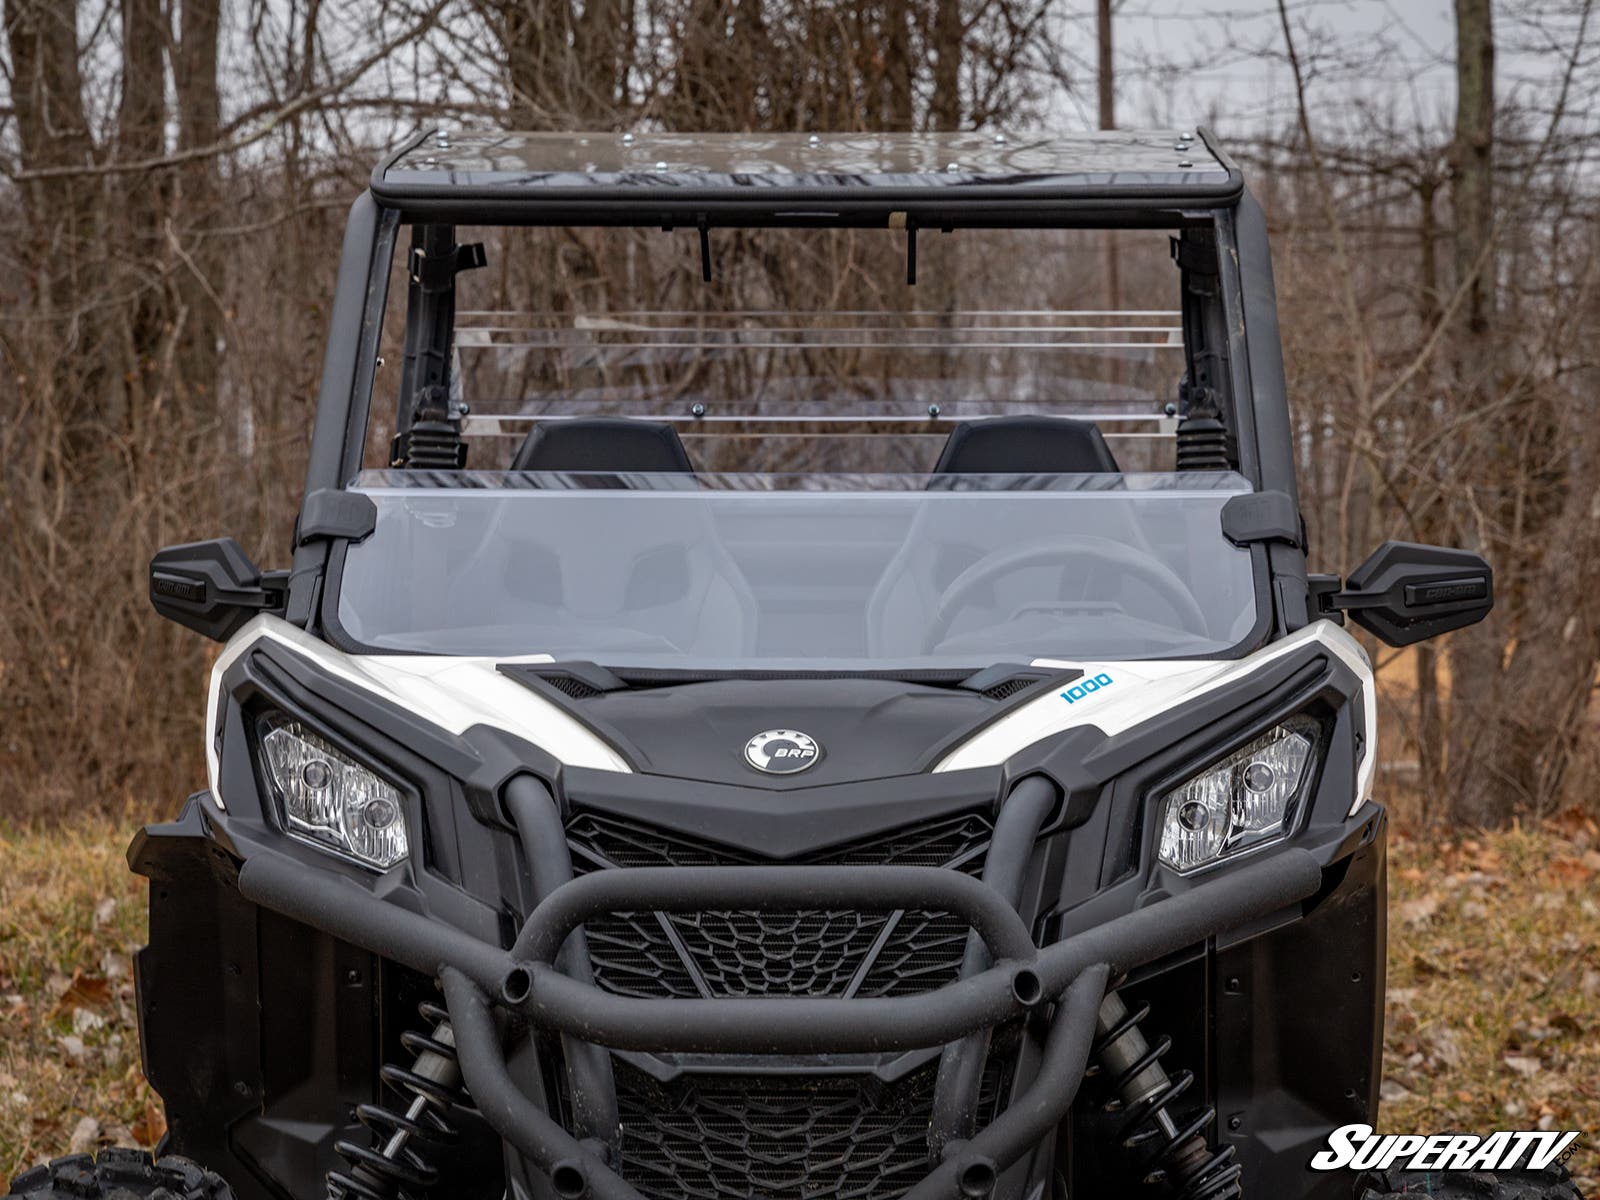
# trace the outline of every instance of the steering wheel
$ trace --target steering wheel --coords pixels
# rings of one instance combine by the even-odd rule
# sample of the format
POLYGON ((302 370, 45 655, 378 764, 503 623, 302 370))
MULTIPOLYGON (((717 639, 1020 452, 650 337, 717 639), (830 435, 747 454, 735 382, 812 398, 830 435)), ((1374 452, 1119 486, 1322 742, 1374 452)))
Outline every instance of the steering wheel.
POLYGON ((1030 567, 1063 565, 1068 553, 1093 559, 1105 567, 1136 576, 1151 587, 1185 621, 1197 629, 1206 628, 1206 618, 1190 590, 1176 573, 1163 562, 1113 539, 1093 535, 1068 534, 1005 548, 985 556, 957 576, 939 599, 923 643, 923 653, 932 653, 947 635, 956 615, 967 605, 973 593, 998 578, 1030 567))

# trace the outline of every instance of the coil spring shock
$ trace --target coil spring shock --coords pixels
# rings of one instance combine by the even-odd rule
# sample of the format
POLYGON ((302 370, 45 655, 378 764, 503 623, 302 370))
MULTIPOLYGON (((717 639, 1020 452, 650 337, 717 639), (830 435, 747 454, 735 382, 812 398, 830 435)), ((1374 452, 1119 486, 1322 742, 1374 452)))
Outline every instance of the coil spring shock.
POLYGON ((1109 1080, 1111 1094, 1104 1111, 1126 1113, 1118 1134, 1126 1150, 1144 1153, 1150 1168, 1143 1181, 1151 1186, 1166 1183, 1174 1200, 1239 1200, 1241 1169, 1232 1146, 1212 1151, 1203 1133, 1216 1117, 1215 1109, 1209 1106, 1180 1126, 1172 1108, 1194 1083, 1193 1073, 1185 1070, 1170 1077, 1159 1061, 1172 1047, 1171 1037, 1162 1036, 1151 1046, 1138 1027, 1151 1014, 1148 1004, 1130 1011, 1117 992, 1108 992, 1099 1011, 1092 1056, 1098 1068, 1109 1080))
POLYGON ((402 1096, 412 1097, 403 1112, 374 1103, 357 1106, 355 1118, 372 1133, 372 1146, 340 1139, 334 1150, 350 1164, 349 1172, 331 1171, 327 1178, 328 1200, 418 1200, 438 1183, 439 1174, 418 1149, 418 1144, 438 1146, 455 1142, 459 1132, 448 1116, 453 1107, 471 1104, 462 1086, 460 1067, 447 1011, 426 1001, 417 1010, 432 1032, 404 1031, 400 1044, 415 1057, 410 1068, 387 1063, 379 1069, 381 1082, 402 1096))

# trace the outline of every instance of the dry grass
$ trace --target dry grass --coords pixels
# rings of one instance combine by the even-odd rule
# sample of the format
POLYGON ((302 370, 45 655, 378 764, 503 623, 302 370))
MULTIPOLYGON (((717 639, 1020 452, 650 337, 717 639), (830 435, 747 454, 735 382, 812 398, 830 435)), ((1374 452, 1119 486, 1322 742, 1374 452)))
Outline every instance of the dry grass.
POLYGON ((164 1131, 159 1102, 140 1074, 130 958, 145 937, 145 881, 129 873, 122 856, 131 831, 130 823, 99 817, 42 833, 0 829, 0 1180, 41 1159, 98 1144, 151 1145, 164 1131))
POLYGON ((1570 1165, 1590 1195, 1600 1191, 1600 862, 1600 830, 1592 819, 1572 813, 1536 831, 1516 829, 1484 837, 1422 842, 1399 836, 1392 845, 1389 971, 1382 1128, 1394 1132, 1539 1127, 1583 1131, 1570 1165))
MULTIPOLYGON (((1585 1131, 1572 1164, 1591 1194, 1600 1188, 1600 968, 1600 828, 1575 816, 1539 831, 1514 830, 1477 839, 1424 842, 1398 835, 1393 844, 1389 1015, 1383 1130, 1392 1132, 1554 1127, 1585 1131)), ((151 1144, 163 1131, 158 1105, 138 1070, 129 958, 144 934, 143 881, 129 875, 121 857, 129 829, 121 823, 100 820, 50 832, 0 832, 0 1178, 66 1148, 69 1142, 151 1144)))

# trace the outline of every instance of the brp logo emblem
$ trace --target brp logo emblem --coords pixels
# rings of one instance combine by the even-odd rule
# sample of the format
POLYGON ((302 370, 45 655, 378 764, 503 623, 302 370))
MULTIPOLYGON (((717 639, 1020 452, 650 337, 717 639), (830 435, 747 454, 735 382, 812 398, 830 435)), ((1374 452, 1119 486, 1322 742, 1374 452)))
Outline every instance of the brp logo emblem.
POLYGON ((762 732, 751 738, 745 745, 744 757, 751 766, 765 773, 792 774, 808 769, 818 761, 821 755, 820 747, 812 737, 800 731, 789 729, 776 729, 762 732))

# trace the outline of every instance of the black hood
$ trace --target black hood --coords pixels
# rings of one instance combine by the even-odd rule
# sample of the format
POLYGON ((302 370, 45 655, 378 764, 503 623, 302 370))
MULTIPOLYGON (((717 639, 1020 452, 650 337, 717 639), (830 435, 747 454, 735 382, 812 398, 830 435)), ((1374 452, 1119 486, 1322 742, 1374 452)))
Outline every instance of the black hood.
POLYGON ((565 666, 517 665, 500 670, 560 705, 607 740, 641 773, 778 790, 812 787, 917 773, 929 769, 951 746, 1056 680, 1025 669, 1012 669, 957 683, 865 676, 728 677, 630 685, 607 672, 575 674, 565 666), (775 730, 798 731, 816 742, 814 764, 787 775, 763 771, 747 762, 745 746, 758 735, 775 730), (608 678, 616 681, 607 691, 593 685, 608 678))

